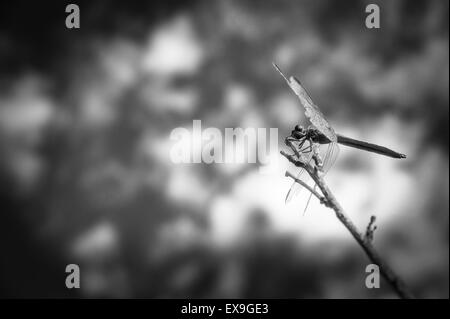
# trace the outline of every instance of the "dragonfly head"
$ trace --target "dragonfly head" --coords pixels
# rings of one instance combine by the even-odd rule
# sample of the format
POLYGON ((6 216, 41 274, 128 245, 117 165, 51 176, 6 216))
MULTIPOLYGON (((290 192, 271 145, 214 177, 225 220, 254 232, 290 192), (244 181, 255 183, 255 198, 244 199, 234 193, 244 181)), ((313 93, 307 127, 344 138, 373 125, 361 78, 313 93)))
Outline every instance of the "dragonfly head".
POLYGON ((306 134, 307 133, 305 129, 302 126, 296 125, 294 129, 295 130, 292 130, 291 134, 294 138, 298 139, 303 138, 306 134))

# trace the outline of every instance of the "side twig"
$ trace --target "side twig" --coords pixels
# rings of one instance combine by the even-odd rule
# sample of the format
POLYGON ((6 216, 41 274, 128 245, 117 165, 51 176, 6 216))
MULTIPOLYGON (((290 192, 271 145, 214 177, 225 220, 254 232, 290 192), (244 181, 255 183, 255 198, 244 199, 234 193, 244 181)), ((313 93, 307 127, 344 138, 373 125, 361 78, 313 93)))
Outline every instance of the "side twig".
POLYGON ((366 241, 371 242, 373 241, 374 233, 377 228, 376 224, 375 226, 376 217, 373 215, 372 215, 369 223, 366 229, 366 233, 365 233, 364 237, 366 241))
POLYGON ((340 222, 344 225, 364 251, 373 264, 378 265, 381 274, 401 298, 408 299, 414 298, 412 294, 407 288, 403 282, 386 263, 377 252, 372 245, 373 233, 376 227, 373 226, 375 219, 373 215, 366 232, 365 236, 361 234, 340 205, 320 175, 320 173, 313 165, 298 160, 295 156, 282 151, 280 153, 296 166, 305 169, 319 188, 323 196, 314 191, 313 193, 310 187, 307 188, 328 207, 334 210, 336 216, 340 222))

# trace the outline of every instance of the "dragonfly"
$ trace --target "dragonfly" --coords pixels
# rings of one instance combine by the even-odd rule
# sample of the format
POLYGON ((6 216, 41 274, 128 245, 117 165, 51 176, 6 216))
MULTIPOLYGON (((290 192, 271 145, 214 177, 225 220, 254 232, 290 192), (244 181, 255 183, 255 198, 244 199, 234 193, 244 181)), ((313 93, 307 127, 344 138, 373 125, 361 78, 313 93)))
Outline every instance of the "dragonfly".
MULTIPOLYGON (((325 153, 320 162, 316 164, 322 172, 324 176, 334 164, 339 154, 339 144, 382 155, 398 159, 406 158, 406 155, 394 151, 386 147, 347 137, 336 133, 319 108, 313 101, 308 93, 301 83, 297 78, 292 76, 288 79, 274 62, 273 64, 275 68, 285 80, 291 89, 298 97, 307 117, 311 124, 308 128, 296 125, 290 136, 287 138, 287 142, 293 144, 296 155, 308 163, 314 158, 313 154, 319 154, 316 147, 318 145, 327 145, 325 153)), ((286 196, 285 202, 287 203, 301 191, 301 185, 294 180, 292 185, 286 196)), ((296 180, 299 180, 304 171, 303 167, 296 175, 296 180)), ((305 212, 307 207, 312 194, 310 194, 305 210, 305 212)))

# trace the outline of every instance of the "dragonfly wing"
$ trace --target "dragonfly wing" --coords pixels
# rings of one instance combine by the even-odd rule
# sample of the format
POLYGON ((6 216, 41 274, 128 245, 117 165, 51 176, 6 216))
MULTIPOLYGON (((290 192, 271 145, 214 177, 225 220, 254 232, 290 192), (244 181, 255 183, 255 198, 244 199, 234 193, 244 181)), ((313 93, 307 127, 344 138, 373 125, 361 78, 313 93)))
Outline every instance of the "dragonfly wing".
POLYGON ((294 77, 290 77, 289 81, 289 85, 294 92, 298 97, 301 103, 305 110, 305 114, 313 125, 332 142, 337 142, 337 136, 334 130, 318 107, 314 103, 311 98, 298 79, 294 77))
POLYGON ((328 143, 328 147, 323 161, 323 172, 326 174, 336 161, 339 154, 339 147, 337 143, 328 143))
POLYGON ((275 63, 273 63, 274 67, 278 71, 288 84, 293 91, 298 97, 301 103, 305 110, 305 114, 313 125, 332 142, 337 142, 337 136, 334 130, 325 118, 325 117, 320 110, 314 103, 309 95, 302 85, 300 81, 294 77, 291 76, 289 80, 287 78, 280 69, 275 63))
MULTIPOLYGON (((309 206, 310 201, 312 197, 313 193, 311 192, 307 201, 305 208, 304 207, 303 215, 305 215, 307 210, 309 206)), ((316 186, 315 184, 313 189, 315 190, 317 185, 316 186)))
MULTIPOLYGON (((324 174, 326 174, 336 161, 339 154, 339 147, 337 143, 329 143, 328 146, 325 156, 324 160, 323 169, 324 174)), ((313 193, 310 193, 309 197, 305 206, 303 214, 305 215, 310 203, 313 193)), ((315 190, 317 188, 317 184, 315 184, 313 189, 315 190)), ((301 186, 297 184, 296 182, 297 186, 301 186)))
MULTIPOLYGON (((286 196, 285 201, 285 203, 287 203, 291 201, 292 199, 293 198, 298 195, 298 194, 302 188, 302 186, 298 183, 295 181, 294 181, 286 196)), ((297 174, 295 178, 300 179, 304 171, 304 168, 301 168, 297 174)), ((306 161, 309 162, 312 160, 312 152, 309 152, 307 156, 307 157, 306 161)))
MULTIPOLYGON (((326 152, 324 156, 323 165, 323 172, 325 175, 334 164, 338 156, 339 152, 339 147, 337 143, 329 143, 326 152)), ((294 197, 298 195, 302 188, 302 185, 294 181, 285 198, 285 203, 290 202, 294 197)), ((296 179, 300 179, 304 171, 303 167, 297 174, 296 179)), ((311 197, 310 195, 305 208, 305 212, 307 210, 311 197)), ((310 152, 308 156, 308 162, 312 160, 312 152, 310 152)), ((315 184, 314 188, 317 186, 315 184)))

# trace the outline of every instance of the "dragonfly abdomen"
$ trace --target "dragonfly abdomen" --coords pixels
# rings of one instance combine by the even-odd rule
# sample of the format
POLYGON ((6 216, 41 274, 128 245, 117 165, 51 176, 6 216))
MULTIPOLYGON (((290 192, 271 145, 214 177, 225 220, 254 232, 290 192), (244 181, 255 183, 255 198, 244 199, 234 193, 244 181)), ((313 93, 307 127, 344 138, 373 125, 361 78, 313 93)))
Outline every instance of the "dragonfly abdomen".
POLYGON ((394 158, 406 158, 406 155, 396 152, 388 148, 374 144, 369 143, 362 141, 357 140, 340 135, 338 135, 337 138, 337 142, 346 146, 352 147, 371 152, 387 156, 394 158))

